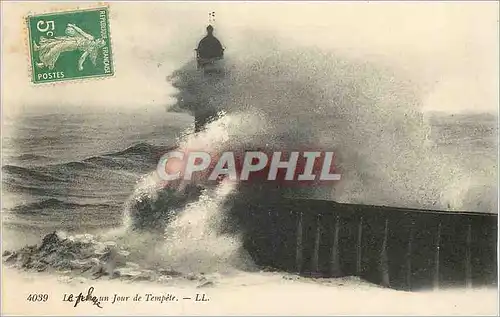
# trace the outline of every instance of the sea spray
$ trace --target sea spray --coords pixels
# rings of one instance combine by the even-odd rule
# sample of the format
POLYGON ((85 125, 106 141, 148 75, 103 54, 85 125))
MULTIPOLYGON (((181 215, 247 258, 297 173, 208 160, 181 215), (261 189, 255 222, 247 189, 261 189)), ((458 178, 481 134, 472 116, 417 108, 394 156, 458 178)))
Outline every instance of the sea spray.
POLYGON ((224 221, 225 213, 223 209, 225 199, 235 188, 234 184, 225 182, 213 189, 205 189, 197 201, 189 204, 185 208, 167 228, 165 232, 165 243, 159 246, 158 253, 162 255, 162 263, 167 264, 177 271, 185 273, 194 272, 215 273, 213 272, 223 273, 232 271, 236 268, 248 270, 251 266, 251 261, 242 249, 242 244, 238 235, 220 234, 220 227, 224 221))
MULTIPOLYGON (((235 183, 223 182, 217 186, 203 189, 197 198, 176 206, 168 205, 172 200, 161 196, 166 193, 165 189, 158 191, 160 195, 152 194, 149 199, 157 198, 152 204, 166 204, 162 207, 169 212, 169 216, 163 215, 168 222, 164 222, 162 231, 140 227, 141 230, 137 230, 137 223, 119 230, 114 231, 113 236, 122 245, 126 245, 131 254, 129 258, 142 266, 159 270, 166 269, 184 274, 195 273, 219 273, 230 272, 236 269, 251 269, 253 265, 250 258, 242 248, 242 244, 238 233, 223 233, 221 229, 225 222, 227 214, 225 200, 235 189, 235 183)), ((160 217, 157 210, 140 210, 147 213, 140 217, 147 218, 153 213, 157 213, 154 217, 160 217)), ((175 195, 174 191, 169 191, 170 194, 175 195)), ((137 216, 134 221, 139 221, 137 216)))
MULTIPOLYGON (((222 182, 220 185, 199 187, 196 181, 175 181, 167 182, 160 179, 156 173, 152 172, 141 179, 126 205, 125 226, 120 232, 116 232, 116 238, 131 249, 131 258, 140 258, 139 262, 155 268, 168 269, 184 273, 202 273, 231 271, 237 268, 252 269, 251 260, 242 248, 242 244, 237 232, 223 232, 222 228, 227 222, 226 218, 229 213, 225 202, 228 196, 233 193, 238 184, 222 182)), ((204 149, 216 153, 231 146, 227 143, 239 139, 234 137, 240 135, 243 139, 248 131, 259 132, 258 123, 264 119, 254 115, 253 123, 250 116, 243 117, 234 114, 229 116, 223 115, 209 124, 204 131, 196 134, 185 134, 183 138, 178 140, 178 150, 204 149)))
MULTIPOLYGON (((170 222, 173 216, 182 211, 187 204, 199 198, 201 188, 197 185, 202 185, 195 179, 187 181, 182 180, 166 182, 154 171, 143 176, 138 182, 134 191, 125 204, 125 213, 124 217, 125 227, 135 230, 162 232, 170 222)), ((248 138, 255 139, 256 135, 265 133, 265 118, 255 114, 243 116, 236 113, 231 115, 221 114, 221 117, 208 124, 205 130, 195 134, 185 133, 183 138, 177 140, 176 151, 204 150, 214 153, 219 153, 224 149, 239 146, 248 138)))
MULTIPOLYGON (((229 55, 225 62, 226 77, 209 82, 189 64, 175 72, 171 78, 172 85, 179 90, 177 107, 198 116, 200 109, 209 109, 213 112, 224 111, 230 118, 234 113, 241 117, 257 115, 265 120, 261 121, 264 131, 254 135, 250 129, 244 136, 232 134, 220 149, 238 151, 261 146, 286 149, 313 144, 336 152, 336 165, 342 175, 342 180, 329 189, 323 187, 310 190, 305 197, 331 199, 340 202, 448 210, 456 210, 462 207, 475 205, 465 201, 458 203, 457 199, 472 198, 466 193, 453 197, 442 192, 450 184, 460 183, 461 175, 472 173, 458 158, 441 155, 429 140, 430 126, 421 111, 421 100, 425 97, 416 83, 404 76, 395 69, 316 50, 275 51, 271 52, 259 47, 259 51, 249 49, 242 58, 229 55)), ((492 211, 488 208, 474 211, 492 211)))

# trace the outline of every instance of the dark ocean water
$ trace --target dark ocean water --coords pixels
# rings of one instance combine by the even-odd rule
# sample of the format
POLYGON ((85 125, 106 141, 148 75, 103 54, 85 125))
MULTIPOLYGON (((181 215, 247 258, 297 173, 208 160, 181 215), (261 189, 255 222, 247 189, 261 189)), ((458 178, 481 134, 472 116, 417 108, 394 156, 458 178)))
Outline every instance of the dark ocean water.
POLYGON ((8 237, 9 229, 25 232, 27 240, 35 239, 47 232, 57 229, 82 232, 120 226, 123 222, 124 205, 142 176, 156 169, 157 159, 171 145, 176 143, 176 139, 182 131, 189 128, 192 123, 192 117, 179 113, 166 113, 164 109, 154 111, 77 113, 59 113, 55 112, 27 114, 11 120, 5 119, 3 132, 2 193, 2 213, 4 228, 4 245, 19 242, 19 235, 13 240, 8 237))

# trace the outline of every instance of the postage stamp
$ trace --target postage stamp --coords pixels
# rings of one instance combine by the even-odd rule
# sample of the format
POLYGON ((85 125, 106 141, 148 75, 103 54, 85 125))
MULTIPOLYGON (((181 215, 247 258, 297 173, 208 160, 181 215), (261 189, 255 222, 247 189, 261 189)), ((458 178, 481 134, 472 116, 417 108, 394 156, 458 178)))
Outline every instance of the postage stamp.
POLYGON ((109 17, 109 12, 107 7, 34 15, 27 17, 27 24, 29 35, 30 58, 32 73, 32 83, 54 82, 87 78, 112 76, 114 72, 113 58, 110 38, 109 17))

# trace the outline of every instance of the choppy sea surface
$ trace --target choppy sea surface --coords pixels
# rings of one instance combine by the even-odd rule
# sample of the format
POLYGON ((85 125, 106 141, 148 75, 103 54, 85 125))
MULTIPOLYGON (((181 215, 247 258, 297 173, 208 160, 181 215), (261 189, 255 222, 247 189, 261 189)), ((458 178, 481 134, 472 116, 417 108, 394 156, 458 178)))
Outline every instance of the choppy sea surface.
POLYGON ((4 249, 8 249, 11 243, 25 244, 27 241, 8 239, 9 228, 17 228, 26 234, 26 239, 35 242, 42 235, 56 229, 84 232, 93 229, 103 229, 120 226, 123 221, 124 205, 131 195, 142 176, 154 170, 157 163, 151 153, 160 152, 163 146, 174 144, 179 133, 190 126, 192 120, 187 114, 167 113, 164 110, 160 112, 108 113, 37 113, 4 121, 2 180, 3 191, 2 200, 2 213, 4 224, 4 249))

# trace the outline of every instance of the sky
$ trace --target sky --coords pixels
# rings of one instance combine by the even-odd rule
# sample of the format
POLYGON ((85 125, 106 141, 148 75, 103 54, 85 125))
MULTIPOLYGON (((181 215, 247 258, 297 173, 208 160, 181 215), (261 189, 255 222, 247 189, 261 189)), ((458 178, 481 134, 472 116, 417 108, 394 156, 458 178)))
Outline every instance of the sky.
POLYGON ((174 91, 165 79, 171 72, 194 57, 193 48, 203 35, 210 11, 216 11, 216 34, 228 49, 228 54, 235 51, 241 34, 249 31, 274 37, 289 47, 312 47, 358 59, 383 63, 402 72, 425 91, 422 97, 422 110, 455 113, 474 111, 498 113, 498 2, 485 2, 358 2, 315 2, 211 3, 109 2, 111 14, 110 21, 112 44, 116 73, 113 78, 39 85, 30 84, 27 34, 23 17, 29 14, 95 6, 91 3, 2 2, 2 105, 4 115, 34 110, 50 105, 79 109, 107 108, 112 109, 159 108, 173 102, 171 95, 174 91))

